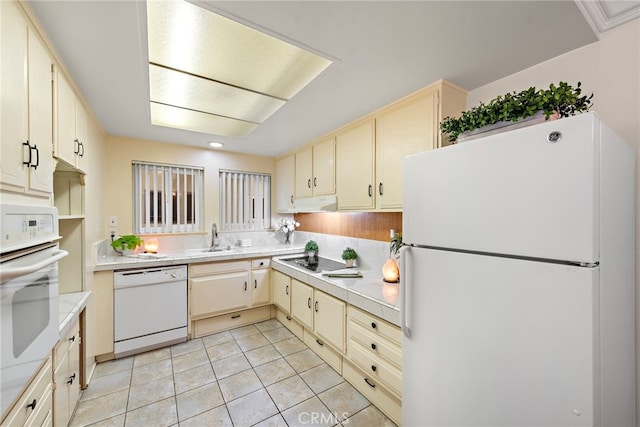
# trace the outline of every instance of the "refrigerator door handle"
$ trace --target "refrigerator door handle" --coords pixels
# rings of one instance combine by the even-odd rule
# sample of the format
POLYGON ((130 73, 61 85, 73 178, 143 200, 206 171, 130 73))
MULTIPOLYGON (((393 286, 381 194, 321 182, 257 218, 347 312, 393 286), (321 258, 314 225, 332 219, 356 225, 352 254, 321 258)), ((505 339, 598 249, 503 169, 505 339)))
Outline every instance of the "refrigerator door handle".
POLYGON ((408 301, 411 301, 409 294, 409 288, 407 284, 410 282, 407 277, 408 273, 408 269, 406 268, 407 262, 407 258, 410 252, 410 246, 402 246, 400 250, 400 294, 401 292, 400 305, 401 328, 405 337, 410 338, 411 333, 410 328, 410 313, 408 303, 408 301))

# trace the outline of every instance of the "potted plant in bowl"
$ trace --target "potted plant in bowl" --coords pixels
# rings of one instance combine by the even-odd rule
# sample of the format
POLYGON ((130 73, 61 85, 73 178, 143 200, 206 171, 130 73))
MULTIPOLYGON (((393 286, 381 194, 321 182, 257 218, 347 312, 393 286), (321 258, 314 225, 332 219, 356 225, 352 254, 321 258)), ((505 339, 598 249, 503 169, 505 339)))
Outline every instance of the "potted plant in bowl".
POLYGON ((316 255, 318 251, 318 246, 316 242, 312 240, 309 240, 305 245, 305 249, 304 249, 308 256, 310 260, 314 258, 316 255))
POLYGON ((347 268, 353 267, 355 261, 357 257, 357 253, 356 252, 353 248, 347 247, 342 253, 341 257, 345 262, 347 268))
POLYGON ((112 248, 117 252, 121 254, 126 255, 131 254, 139 246, 143 244, 143 240, 135 235, 123 235, 116 239, 111 242, 112 248))
POLYGON ((582 95, 581 82, 578 82, 575 88, 564 81, 556 85, 552 84, 546 89, 537 90, 534 86, 518 93, 514 92, 498 96, 486 104, 483 103, 465 112, 458 118, 446 117, 440 122, 440 128, 448 137, 449 141, 454 143, 460 139, 469 139, 479 133, 486 131, 495 131, 510 126, 515 126, 514 122, 530 121, 529 125, 541 121, 572 116, 579 113, 588 111, 591 106, 592 93, 590 96, 582 95), (531 122, 531 118, 538 119, 531 122))

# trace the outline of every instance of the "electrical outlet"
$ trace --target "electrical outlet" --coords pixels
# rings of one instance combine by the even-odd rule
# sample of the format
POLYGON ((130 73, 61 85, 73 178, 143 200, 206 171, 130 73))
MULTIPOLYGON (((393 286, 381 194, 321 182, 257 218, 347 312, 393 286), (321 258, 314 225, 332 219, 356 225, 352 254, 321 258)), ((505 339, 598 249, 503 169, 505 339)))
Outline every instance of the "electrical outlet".
POLYGON ((118 221, 117 216, 110 216, 109 221, 109 226, 112 227, 116 227, 118 225, 118 221))

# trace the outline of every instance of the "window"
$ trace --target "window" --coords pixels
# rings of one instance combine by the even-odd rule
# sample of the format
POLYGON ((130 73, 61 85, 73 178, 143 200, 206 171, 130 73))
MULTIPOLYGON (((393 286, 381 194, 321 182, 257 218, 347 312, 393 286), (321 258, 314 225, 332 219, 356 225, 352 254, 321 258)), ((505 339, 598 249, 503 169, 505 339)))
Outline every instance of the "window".
POLYGON ((203 203, 203 169, 195 167, 133 162, 134 202, 134 224, 135 232, 144 234, 163 233, 198 232, 202 231, 203 203))
POLYGON ((226 231, 241 230, 263 230, 271 227, 271 208, 270 204, 271 186, 270 175, 257 173, 224 170, 220 170, 219 174, 220 182, 220 207, 221 229, 226 231))

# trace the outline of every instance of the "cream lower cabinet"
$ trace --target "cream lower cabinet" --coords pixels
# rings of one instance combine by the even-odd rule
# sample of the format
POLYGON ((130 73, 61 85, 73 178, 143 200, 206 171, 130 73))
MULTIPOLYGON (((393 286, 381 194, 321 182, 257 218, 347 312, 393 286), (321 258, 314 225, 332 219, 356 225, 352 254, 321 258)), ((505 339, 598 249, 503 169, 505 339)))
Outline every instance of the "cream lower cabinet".
POLYGON ((54 426, 67 426, 72 416, 80 396, 81 387, 80 354, 81 343, 80 326, 80 322, 76 321, 67 335, 60 340, 53 351, 53 363, 54 371, 53 378, 54 382, 53 401, 53 420, 54 426))
POLYGON ((291 295, 291 313, 292 317, 300 322, 307 329, 311 331, 321 339, 323 344, 328 344, 336 350, 340 352, 344 352, 345 342, 345 331, 346 303, 297 280, 292 278, 291 283, 292 294, 291 295))
POLYGON ((225 261, 196 264, 189 266, 189 312, 192 337, 198 337, 264 320, 269 319, 271 314, 270 303, 268 259, 225 261))
POLYGON ((402 366, 402 354, 401 350, 402 336, 400 328, 350 305, 347 310, 347 359, 343 365, 343 375, 353 385, 388 416, 397 423, 401 424, 402 366))
POLYGON ((33 426, 51 426, 52 398, 52 358, 48 357, 24 392, 19 398, 16 403, 6 416, 0 425, 4 427, 33 426))

